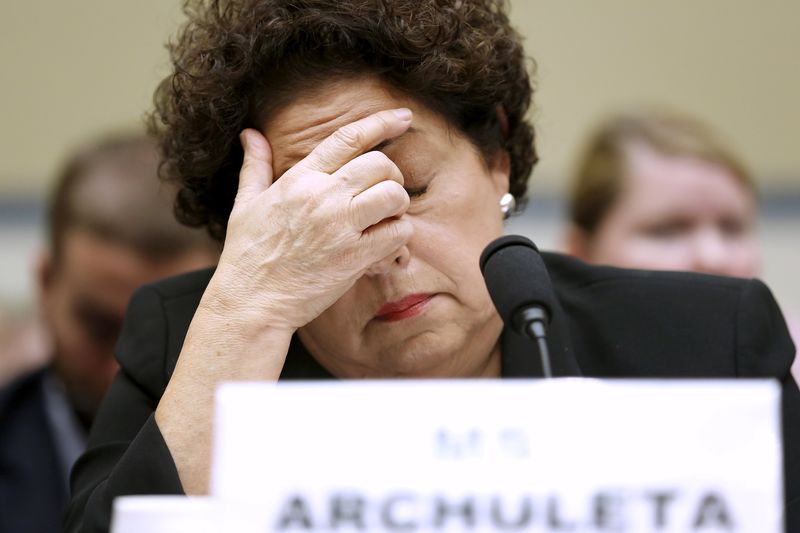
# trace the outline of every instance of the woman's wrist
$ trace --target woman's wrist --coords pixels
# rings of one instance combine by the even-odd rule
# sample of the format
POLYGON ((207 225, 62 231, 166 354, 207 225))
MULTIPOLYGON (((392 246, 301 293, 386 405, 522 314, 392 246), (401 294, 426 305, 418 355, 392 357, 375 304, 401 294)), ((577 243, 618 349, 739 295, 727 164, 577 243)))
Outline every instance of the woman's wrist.
POLYGON ((195 316, 221 332, 235 333, 240 336, 257 338, 266 335, 276 338, 284 337, 290 340, 298 328, 286 321, 286 313, 281 313, 274 304, 287 298, 267 296, 261 287, 257 290, 250 290, 242 281, 251 279, 246 273, 221 264, 210 281, 203 295, 195 316))

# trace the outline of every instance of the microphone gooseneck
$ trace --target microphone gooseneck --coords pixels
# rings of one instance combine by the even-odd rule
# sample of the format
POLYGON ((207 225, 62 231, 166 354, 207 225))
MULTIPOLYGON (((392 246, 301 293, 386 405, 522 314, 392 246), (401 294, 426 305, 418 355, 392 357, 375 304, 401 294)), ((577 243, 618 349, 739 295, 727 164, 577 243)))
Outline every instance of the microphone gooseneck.
POLYGON ((518 334, 526 336, 537 342, 540 354, 544 377, 552 377, 552 373, 546 335, 554 306, 555 296, 547 270, 535 244, 528 238, 517 235, 510 235, 496 239, 485 248, 480 259, 480 267, 490 296, 504 323, 518 334))

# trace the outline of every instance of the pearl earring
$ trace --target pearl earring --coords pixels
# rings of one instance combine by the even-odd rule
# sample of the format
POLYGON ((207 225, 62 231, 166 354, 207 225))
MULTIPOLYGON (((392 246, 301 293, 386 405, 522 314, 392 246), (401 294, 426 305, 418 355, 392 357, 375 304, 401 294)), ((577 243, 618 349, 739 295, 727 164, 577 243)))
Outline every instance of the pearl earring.
POLYGON ((508 219, 516 208, 516 201, 513 195, 509 193, 505 193, 500 200, 500 209, 504 219, 508 219))

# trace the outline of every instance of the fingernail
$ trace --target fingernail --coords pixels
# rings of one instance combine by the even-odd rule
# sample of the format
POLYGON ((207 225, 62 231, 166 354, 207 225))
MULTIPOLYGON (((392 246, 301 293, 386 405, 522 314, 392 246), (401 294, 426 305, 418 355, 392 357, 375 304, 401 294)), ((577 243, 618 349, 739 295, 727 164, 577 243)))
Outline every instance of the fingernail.
POLYGON ((240 145, 241 143, 242 148, 246 150, 247 146, 247 137, 244 130, 239 134, 240 145))
POLYGON ((412 113, 410 109, 406 108, 400 108, 393 111, 396 116, 401 120, 406 121, 410 121, 412 117, 412 113))

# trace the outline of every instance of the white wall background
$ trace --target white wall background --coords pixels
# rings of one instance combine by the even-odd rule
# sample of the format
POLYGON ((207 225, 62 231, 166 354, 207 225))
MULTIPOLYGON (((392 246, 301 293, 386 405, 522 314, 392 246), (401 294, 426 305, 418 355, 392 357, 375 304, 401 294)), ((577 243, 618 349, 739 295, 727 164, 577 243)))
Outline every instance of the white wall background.
MULTIPOLYGON (((566 2, 562 0, 511 0, 513 21, 526 37, 527 51, 538 63, 535 118, 542 160, 532 181, 532 194, 557 197, 588 127, 608 112, 631 105, 660 102, 699 115, 721 130, 740 151, 768 193, 777 198, 792 197, 776 215, 770 208, 761 223, 766 278, 785 305, 800 309, 800 285, 796 280, 800 259, 797 234, 800 229, 800 37, 800 2, 789 0, 718 0, 659 2, 616 0, 566 2)), ((21 309, 30 306, 29 268, 39 242, 36 212, 60 162, 73 147, 104 132, 135 126, 150 105, 152 90, 169 69, 164 43, 181 21, 180 0, 101 1, 5 0, 0 18, 0 233, 0 306, 21 309)), ((560 220, 557 210, 537 211, 535 200, 528 214, 514 223, 549 247, 557 246, 560 220)))

